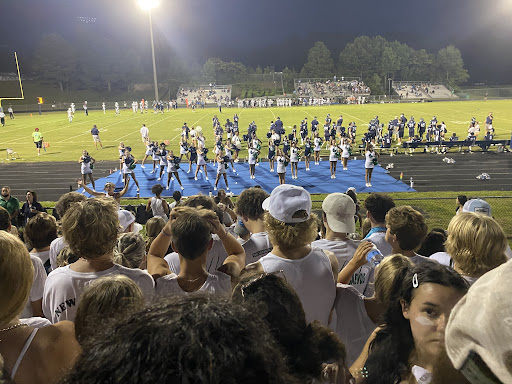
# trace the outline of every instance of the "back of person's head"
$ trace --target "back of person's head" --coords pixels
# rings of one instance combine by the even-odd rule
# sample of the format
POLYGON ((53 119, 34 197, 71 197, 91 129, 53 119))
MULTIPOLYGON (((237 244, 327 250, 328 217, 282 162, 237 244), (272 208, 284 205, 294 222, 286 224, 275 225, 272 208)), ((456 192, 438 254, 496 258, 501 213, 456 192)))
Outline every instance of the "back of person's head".
POLYGON ((116 319, 127 315, 144 307, 144 298, 141 290, 137 284, 129 278, 123 275, 117 275, 98 278, 86 287, 80 298, 75 319, 75 332, 78 342, 83 345, 87 341, 92 341, 97 334, 99 328, 102 328, 116 319))
POLYGON ((395 235, 401 250, 408 251, 415 250, 421 243, 426 236, 428 228, 424 218, 421 213, 409 206, 401 206, 390 209, 385 218, 386 226, 389 228, 391 235, 395 235))
POLYGON ((172 196, 175 201, 178 202, 181 200, 182 196, 181 192, 176 190, 176 191, 173 192, 172 196))
POLYGON ((0 231, 7 231, 11 225, 9 212, 4 208, 2 207, 0 207, 0 231))
POLYGON ((56 259, 56 263, 58 267, 61 267, 69 265, 73 263, 79 259, 79 257, 78 257, 72 253, 68 245, 59 252, 56 259))
POLYGON ((75 192, 70 192, 61 196, 55 206, 55 210, 61 219, 65 214, 72 204, 84 201, 88 199, 82 194, 75 192))
POLYGON ((0 231, 0 326, 7 324, 14 319, 21 313, 27 302, 33 281, 34 269, 28 252, 25 246, 17 237, 10 234, 5 231, 0 231))
POLYGON ((250 272, 242 275, 239 279, 233 291, 232 300, 236 303, 244 303, 252 308, 257 308, 259 313, 264 314, 264 318, 267 322, 273 335, 283 351, 288 361, 292 371, 302 377, 306 376, 310 379, 320 379, 322 363, 340 362, 344 364, 346 353, 344 346, 330 330, 316 322, 307 324, 304 311, 300 300, 292 286, 282 277, 277 274, 270 274, 254 272, 250 272))
POLYGON ((446 243, 446 248, 447 252, 452 258, 457 267, 467 276, 477 277, 493 269, 507 261, 505 253, 507 245, 507 238, 501 226, 492 218, 483 214, 479 214, 468 212, 463 212, 458 215, 454 216, 450 222, 448 228, 448 237, 446 243))
POLYGON ((366 362, 365 367, 368 376, 365 383, 390 383, 401 382, 410 370, 409 361, 411 353, 415 347, 415 341, 411 329, 410 321, 404 317, 404 308, 409 308, 419 287, 426 284, 433 284, 455 289, 453 290, 462 295, 468 291, 468 283, 455 271, 436 262, 425 262, 409 268, 402 281, 397 281, 391 292, 389 305, 383 316, 383 324, 382 329, 378 331, 370 346, 370 353, 366 362))
POLYGON ((151 245, 155 238, 160 234, 161 230, 165 227, 166 223, 164 219, 160 217, 153 217, 146 222, 146 237, 147 235, 146 244, 146 252, 148 252, 151 245))
POLYGON ((217 215, 221 224, 223 221, 224 215, 223 211, 219 209, 213 198, 208 196, 199 194, 197 195, 191 196, 181 203, 182 206, 197 208, 201 207, 210 210, 214 211, 217 215))
POLYGON ((213 296, 200 296, 196 295, 168 298, 140 311, 130 314, 102 332, 94 343, 86 344, 74 367, 62 383, 67 384, 91 384, 110 383, 113 377, 126 384, 153 383, 198 383, 202 384, 269 383, 298 383, 296 379, 290 375, 284 359, 265 322, 252 309, 233 303, 229 300, 213 296))
POLYGON ((339 233, 355 233, 355 223, 354 216, 356 213, 356 205, 352 198, 348 194, 340 193, 332 193, 326 196, 322 204, 323 217, 326 222, 328 227, 334 232, 339 233))
POLYGON ((186 259, 194 260, 204 253, 210 247, 212 228, 212 223, 218 217, 210 210, 202 208, 198 209, 194 209, 190 207, 178 207, 172 211, 171 216, 172 223, 171 230, 173 249, 186 259))
POLYGON ((164 188, 161 184, 156 184, 151 188, 151 192, 157 196, 161 194, 163 192, 164 188))
POLYGON ((389 210, 395 207, 395 203, 391 197, 385 194, 379 193, 372 193, 365 199, 364 204, 366 210, 370 212, 375 222, 380 223, 384 223, 387 214, 389 210))
POLYGON ((426 257, 429 257, 435 253, 440 252, 445 252, 445 244, 447 237, 446 232, 434 229, 428 233, 420 247, 417 252, 419 254, 426 257))
POLYGON ((76 256, 88 259, 94 259, 112 252, 116 243, 120 227, 118 216, 118 210, 114 200, 105 198, 93 198, 72 205, 65 214, 62 220, 62 230, 70 249, 76 256))
POLYGON ((465 195, 459 195, 458 197, 457 195, 457 200, 460 205, 463 206, 464 206, 464 205, 468 200, 467 196, 465 195))
POLYGON ((45 248, 50 245, 52 241, 58 237, 57 230, 57 223, 54 217, 44 212, 42 212, 29 219, 25 227, 24 234, 26 236, 25 240, 33 247, 37 249, 45 248))
POLYGON ((391 300, 391 295, 396 286, 400 285, 409 269, 412 268, 413 264, 409 258, 400 254, 395 254, 384 258, 375 271, 374 296, 378 301, 387 307, 391 300))
POLYGON ((141 234, 132 232, 121 234, 119 237, 115 249, 115 254, 114 261, 119 264, 129 268, 138 268, 142 261, 146 253, 146 243, 141 234))
POLYGON ((238 216, 246 217, 251 220, 263 219, 264 211, 262 207, 263 201, 269 196, 264 190, 260 188, 255 188, 253 187, 243 190, 238 197, 236 202, 235 211, 238 216))
POLYGON ((364 238, 367 236, 371 229, 371 221, 369 218, 365 218, 363 221, 361 230, 362 234, 362 238, 364 238))

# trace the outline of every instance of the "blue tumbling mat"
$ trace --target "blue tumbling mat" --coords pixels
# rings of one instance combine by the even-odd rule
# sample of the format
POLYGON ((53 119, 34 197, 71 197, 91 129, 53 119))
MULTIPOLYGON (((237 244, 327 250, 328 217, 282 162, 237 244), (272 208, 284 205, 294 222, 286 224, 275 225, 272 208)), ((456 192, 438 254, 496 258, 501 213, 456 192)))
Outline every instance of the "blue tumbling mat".
MULTIPOLYGON (((345 192, 350 187, 355 187, 357 192, 415 192, 415 190, 399 180, 395 179, 389 175, 388 171, 379 166, 375 167, 372 176, 372 187, 365 187, 365 175, 364 160, 348 160, 348 170, 344 171, 340 161, 337 165, 336 179, 330 179, 329 161, 323 160, 316 166, 312 160, 310 164, 310 171, 306 171, 304 161, 299 162, 298 171, 298 179, 292 179, 290 164, 287 168, 286 177, 286 183, 301 186, 311 193, 322 193, 345 192)), ((269 162, 262 162, 256 166, 255 179, 250 178, 248 162, 235 163, 235 173, 229 165, 227 172, 229 191, 238 196, 245 189, 258 185, 269 193, 279 184, 278 175, 269 171, 269 162)), ((214 189, 217 166, 212 163, 207 163, 208 181, 203 173, 198 173, 198 181, 194 180, 195 168, 195 163, 191 172, 187 173, 189 163, 183 163, 178 171, 182 183, 184 187, 182 193, 185 197, 201 193, 217 195, 214 189)), ((164 170, 161 181, 157 180, 159 176, 159 169, 152 175, 152 164, 147 164, 144 170, 138 164, 135 169, 135 174, 140 186, 139 197, 153 197, 151 190, 152 186, 159 183, 166 187, 167 179, 167 174, 164 170)), ((116 186, 116 191, 122 190, 123 186, 122 174, 118 171, 108 176, 96 180, 97 191, 102 191, 106 182, 113 182, 116 186)), ((171 180, 168 190, 164 190, 161 196, 170 197, 174 190, 181 190, 177 180, 171 180)), ((136 184, 131 179, 129 189, 124 197, 137 197, 136 184)), ((222 175, 217 188, 227 189, 222 175)), ((83 192, 82 188, 77 192, 83 192)))

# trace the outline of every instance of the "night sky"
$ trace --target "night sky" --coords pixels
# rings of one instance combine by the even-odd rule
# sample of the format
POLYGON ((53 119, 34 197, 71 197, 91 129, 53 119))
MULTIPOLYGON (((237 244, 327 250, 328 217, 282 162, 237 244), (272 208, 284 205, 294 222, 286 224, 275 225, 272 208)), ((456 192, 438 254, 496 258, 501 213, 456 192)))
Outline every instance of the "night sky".
MULTIPOLYGON (((201 64, 209 57, 219 57, 224 60, 235 60, 254 67, 272 65, 278 70, 287 65, 299 70, 306 59, 307 50, 318 40, 324 41, 333 52, 335 60, 347 42, 360 35, 381 35, 390 40, 396 39, 416 49, 425 48, 432 53, 449 44, 455 44, 461 51, 473 82, 512 83, 512 0, 393 0, 389 1, 369 0, 350 1, 318 0, 160 0, 162 5, 152 14, 157 38, 166 40, 176 53, 188 61, 201 64)), ((148 41, 148 17, 138 6, 136 0, 2 0, 2 15, 0 48, 3 54, 14 50, 29 56, 34 49, 40 36, 49 33, 57 33, 72 41, 78 15, 98 19, 92 27, 114 40, 135 41, 148 41)))

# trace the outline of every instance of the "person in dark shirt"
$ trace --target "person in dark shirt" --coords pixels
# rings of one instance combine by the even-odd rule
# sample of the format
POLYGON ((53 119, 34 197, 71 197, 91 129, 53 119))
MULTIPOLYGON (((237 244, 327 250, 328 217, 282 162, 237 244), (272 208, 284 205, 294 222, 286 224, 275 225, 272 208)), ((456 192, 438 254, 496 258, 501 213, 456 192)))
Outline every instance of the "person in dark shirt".
POLYGON ((100 145, 103 150, 103 147, 101 141, 99 137, 99 131, 96 125, 93 125, 93 128, 91 129, 91 133, 93 137, 93 140, 95 144, 96 149, 98 149, 98 144, 100 145))
POLYGON ((409 132, 409 139, 412 139, 415 135, 415 128, 416 122, 415 124, 414 118, 412 115, 411 118, 407 124, 407 125, 409 132))
POLYGON ((423 135, 425 134, 426 128, 426 123, 423 118, 420 118, 420 122, 418 124, 418 129, 419 135, 421 139, 422 141, 423 139, 423 135))

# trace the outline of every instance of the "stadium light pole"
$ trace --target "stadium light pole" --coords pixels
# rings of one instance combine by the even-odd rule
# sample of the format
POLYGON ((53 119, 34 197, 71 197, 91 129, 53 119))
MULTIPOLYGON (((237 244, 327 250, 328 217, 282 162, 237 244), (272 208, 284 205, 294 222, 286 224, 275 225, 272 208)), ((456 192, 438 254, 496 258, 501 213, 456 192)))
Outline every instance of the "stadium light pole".
POLYGON ((154 79, 155 97, 155 101, 157 102, 159 101, 158 88, 157 78, 156 65, 155 56, 154 43, 152 23, 151 12, 152 9, 158 7, 159 3, 159 0, 138 0, 139 6, 143 9, 148 11, 150 30, 151 45, 152 53, 153 75, 154 79))

